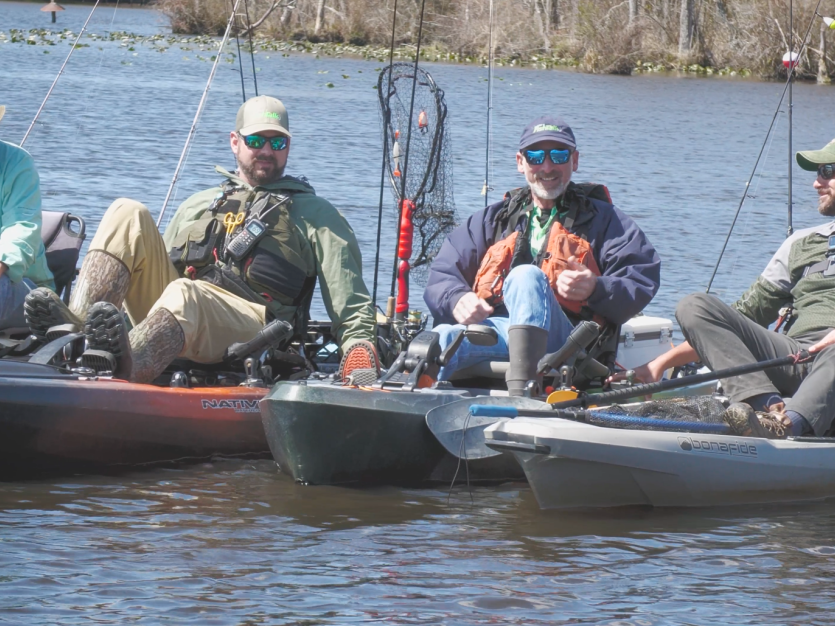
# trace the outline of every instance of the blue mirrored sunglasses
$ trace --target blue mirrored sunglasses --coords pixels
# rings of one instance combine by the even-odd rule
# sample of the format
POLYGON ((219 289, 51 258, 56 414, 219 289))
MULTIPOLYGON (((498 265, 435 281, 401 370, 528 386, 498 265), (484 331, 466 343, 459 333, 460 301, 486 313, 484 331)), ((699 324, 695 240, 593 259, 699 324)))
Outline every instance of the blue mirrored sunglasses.
MULTIPOLYGON (((534 165, 540 165, 544 163, 546 152, 545 150, 524 150, 523 155, 529 164, 534 165)), ((558 165, 567 163, 571 154, 571 150, 565 150, 553 149, 548 152, 551 162, 558 165)))
POLYGON ((269 141, 271 147, 273 151, 279 151, 284 150, 287 146, 287 136, 279 136, 268 138, 258 135, 241 135, 247 147, 253 149, 260 149, 269 141))
POLYGON ((821 179, 825 180, 829 180, 835 177, 835 164, 823 164, 818 167, 818 175, 821 179))

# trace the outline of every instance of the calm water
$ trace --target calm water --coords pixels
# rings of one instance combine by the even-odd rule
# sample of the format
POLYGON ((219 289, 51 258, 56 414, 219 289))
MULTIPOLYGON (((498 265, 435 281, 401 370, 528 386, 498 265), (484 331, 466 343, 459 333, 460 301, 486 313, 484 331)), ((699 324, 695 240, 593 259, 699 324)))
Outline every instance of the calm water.
MULTIPOLYGON (((252 624, 369 622, 412 623, 518 623, 695 624, 832 623, 835 550, 835 508, 829 504, 708 511, 631 511, 566 514, 542 513, 526 486, 475 490, 472 505, 466 491, 434 491, 303 488, 276 474, 272 462, 223 462, 176 470, 158 470, 117 477, 75 477, 42 482, 0 483, 0 622, 12 624, 139 623, 252 624)), ((512 154, 523 124, 546 111, 560 112, 572 123, 582 151, 579 178, 607 183, 617 203, 637 220, 662 254, 664 285, 648 312, 669 317, 679 297, 705 287, 783 87, 773 83, 650 76, 628 78, 499 68, 496 73, 492 179, 496 192, 521 185, 512 154)), ((70 209, 86 217, 92 233, 107 205, 120 194, 140 199, 158 214, 210 69, 209 49, 87 39, 74 55, 26 146, 39 162, 46 209, 70 209)), ((281 96, 290 110, 294 140, 290 172, 308 176, 320 195, 330 199, 353 224, 365 253, 365 278, 371 284, 379 191, 380 130, 374 86, 380 63, 263 52, 256 56, 260 92, 281 96)), ((717 282, 721 296, 730 301, 752 281, 784 237, 786 226, 786 119, 782 113, 760 177, 756 178, 717 282)), ((8 107, 0 129, 3 140, 20 141, 69 49, 68 40, 51 47, 7 43, 9 30, 51 26, 37 4, 0 3, 0 102, 8 107)), ((447 95, 451 126, 456 204, 463 217, 483 205, 486 73, 482 67, 426 65, 447 95)), ((173 204, 216 181, 212 165, 233 166, 226 138, 242 96, 236 65, 222 62, 173 204)), ((795 148, 818 148, 832 138, 833 89, 799 84, 795 89, 795 148)), ((89 29, 100 36, 112 30, 149 35, 165 31, 165 21, 149 10, 102 8, 89 29)), ((811 176, 794 167, 795 228, 818 223, 811 176)), ((393 202, 387 192, 383 257, 387 277, 393 248, 393 202)), ((67 6, 57 26, 78 31, 90 7, 67 6)))

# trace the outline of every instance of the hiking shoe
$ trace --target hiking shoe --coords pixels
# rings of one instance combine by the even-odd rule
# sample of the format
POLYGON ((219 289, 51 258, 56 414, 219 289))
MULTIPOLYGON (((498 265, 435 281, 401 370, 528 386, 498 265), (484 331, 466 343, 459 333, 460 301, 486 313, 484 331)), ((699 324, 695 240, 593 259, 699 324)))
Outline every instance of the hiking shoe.
MULTIPOLYGON (((370 341, 362 340, 353 344, 345 353, 342 358, 337 374, 337 378, 344 380, 349 379, 355 370, 372 370, 374 375, 372 382, 378 378, 380 374, 380 365, 376 349, 370 341)), ((369 379, 372 372, 364 372, 362 377, 364 381, 369 379)))
POLYGON ((114 377, 129 380, 132 372, 132 357, 127 326, 122 312, 114 305, 108 302, 98 302, 90 307, 84 327, 87 348, 80 358, 82 365, 97 371, 110 371, 114 377))
POLYGON ((722 417, 735 434, 747 437, 758 437, 772 439, 786 439, 789 433, 788 419, 781 411, 755 412, 752 407, 744 403, 733 403, 723 412, 722 417))
POLYGON ((29 292, 26 296, 24 302, 24 315, 28 326, 32 334, 42 340, 51 340, 71 332, 75 332, 82 327, 82 321, 76 316, 56 293, 46 287, 39 287, 29 292))

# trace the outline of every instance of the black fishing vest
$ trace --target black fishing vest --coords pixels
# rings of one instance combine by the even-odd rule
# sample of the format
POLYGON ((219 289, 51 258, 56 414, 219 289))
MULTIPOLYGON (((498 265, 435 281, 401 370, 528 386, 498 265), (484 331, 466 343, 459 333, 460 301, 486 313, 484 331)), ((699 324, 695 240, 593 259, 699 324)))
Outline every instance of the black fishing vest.
POLYGON ((306 242, 289 217, 293 194, 264 190, 256 190, 236 185, 231 181, 227 181, 221 186, 221 191, 201 217, 180 232, 174 241, 170 253, 171 260, 180 275, 195 280, 206 280, 245 300, 266 306, 269 319, 285 316, 278 312, 287 307, 296 307, 293 323, 299 331, 303 330, 316 281, 315 267, 306 261, 303 251, 306 242), (257 218, 267 227, 267 231, 242 258, 235 260, 226 248, 243 230, 250 218, 257 218))

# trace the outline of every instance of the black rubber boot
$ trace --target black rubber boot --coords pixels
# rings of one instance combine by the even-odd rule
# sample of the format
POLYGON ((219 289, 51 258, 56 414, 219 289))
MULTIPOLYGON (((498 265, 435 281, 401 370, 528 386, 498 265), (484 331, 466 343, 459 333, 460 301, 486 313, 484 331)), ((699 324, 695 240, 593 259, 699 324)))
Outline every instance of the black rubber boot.
POLYGON ((508 392, 509 396, 524 396, 528 381, 535 381, 538 387, 541 383, 541 377, 537 373, 537 365, 539 361, 547 352, 548 331, 539 327, 527 325, 514 325, 509 327, 508 332, 509 367, 506 377, 508 392))
POLYGON ((51 340, 69 332, 77 332, 82 327, 82 320, 72 312, 56 293, 46 287, 39 287, 29 292, 26 296, 24 302, 24 316, 31 333, 42 340, 51 340))
POLYGON ((86 349, 80 358, 82 365, 90 368, 97 372, 110 371, 114 378, 131 380, 133 366, 133 362, 127 326, 125 319, 121 311, 114 304, 107 302, 97 302, 90 307, 84 327, 84 332, 86 340, 86 349))

